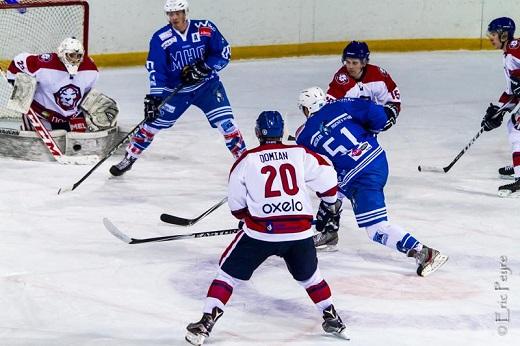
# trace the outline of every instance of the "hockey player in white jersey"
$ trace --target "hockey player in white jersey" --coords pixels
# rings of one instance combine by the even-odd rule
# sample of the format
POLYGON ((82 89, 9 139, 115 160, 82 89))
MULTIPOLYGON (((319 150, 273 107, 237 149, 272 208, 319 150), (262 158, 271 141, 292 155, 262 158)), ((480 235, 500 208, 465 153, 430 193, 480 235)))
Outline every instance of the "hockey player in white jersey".
POLYGON ((256 133, 261 145, 245 152, 236 162, 230 171, 228 193, 228 203, 233 215, 244 222, 242 229, 223 253, 219 263, 220 268, 209 288, 201 320, 187 326, 186 340, 195 345, 201 345, 209 335, 216 321, 222 316, 225 305, 238 285, 250 279, 254 271, 269 257, 275 255, 282 257, 294 279, 306 290, 309 296, 323 316, 322 326, 325 332, 343 336, 345 325, 335 310, 332 300, 330 288, 322 276, 317 265, 316 251, 313 243, 311 225, 313 217, 313 208, 309 198, 307 186, 316 191, 326 208, 334 208, 338 206, 336 173, 332 167, 320 156, 298 145, 286 145, 281 142, 284 131, 283 119, 280 113, 275 111, 265 111, 259 115, 256 125, 256 133))
MULTIPOLYGON (((499 105, 490 104, 481 123, 485 131, 490 131, 500 126, 507 111, 515 106, 520 100, 520 39, 514 39, 515 25, 514 21, 510 18, 506 17, 500 17, 491 21, 488 26, 488 36, 494 48, 502 50, 504 54, 504 70, 506 82, 506 87, 499 100, 499 105), (510 106, 505 109, 500 107, 509 102, 510 106)), ((511 146, 512 156, 512 164, 501 168, 498 171, 501 177, 515 179, 515 182, 503 185, 498 188, 498 195, 502 197, 520 197, 520 112, 515 112, 507 122, 508 138, 511 146)))
POLYGON ((393 115, 388 120, 383 129, 384 132, 395 124, 401 109, 401 97, 399 89, 387 70, 369 63, 370 50, 366 42, 358 41, 351 41, 344 48, 341 61, 343 65, 335 74, 329 85, 326 96, 329 102, 330 101, 347 97, 368 99, 378 104, 386 107, 386 113, 393 115))
MULTIPOLYGON (((24 73, 35 79, 36 86, 30 107, 41 120, 42 124, 49 130, 63 129, 67 131, 84 132, 88 129, 84 114, 79 107, 86 94, 94 87, 99 75, 96 65, 91 58, 86 55, 82 43, 74 38, 66 38, 59 46, 56 53, 35 54, 23 53, 16 56, 10 64, 8 68, 7 78, 13 85, 17 74, 24 73)), ((34 130, 33 125, 24 114, 22 130, 34 130)))

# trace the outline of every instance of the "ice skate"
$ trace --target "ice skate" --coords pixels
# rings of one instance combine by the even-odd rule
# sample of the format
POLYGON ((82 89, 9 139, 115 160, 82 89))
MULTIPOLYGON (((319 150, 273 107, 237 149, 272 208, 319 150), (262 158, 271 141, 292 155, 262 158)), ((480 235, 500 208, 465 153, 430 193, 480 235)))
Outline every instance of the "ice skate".
POLYGON ((326 232, 324 233, 320 232, 318 233, 317 233, 313 236, 314 244, 317 250, 322 251, 337 251, 337 246, 339 237, 338 236, 338 232, 326 232))
POLYGON ((507 166, 505 166, 498 169, 498 171, 500 178, 505 179, 514 179, 514 170, 513 166, 509 165, 507 166))
POLYGON ((517 178, 513 183, 500 186, 498 189, 498 196, 501 197, 509 197, 516 198, 520 197, 520 178, 517 178))
POLYGON ((447 261, 449 257, 441 254, 438 250, 433 249, 423 245, 423 247, 419 252, 413 249, 408 252, 408 257, 414 257, 418 265, 417 275, 424 277, 429 275, 437 270, 447 261))
POLYGON ((127 155, 126 154, 122 161, 115 165, 111 166, 110 170, 109 170, 112 175, 115 176, 119 176, 123 175, 126 171, 130 170, 132 166, 137 159, 137 158, 127 155))
POLYGON ((205 340, 209 335, 213 327, 216 322, 223 314, 223 310, 217 307, 214 307, 211 313, 204 313, 200 321, 194 323, 190 323, 187 327, 187 332, 185 337, 186 341, 187 341, 193 345, 199 346, 203 344, 205 340))
POLYGON ((337 313, 332 303, 330 306, 323 310, 323 316, 324 322, 322 323, 322 327, 325 332, 329 333, 342 338, 349 340, 345 334, 346 325, 343 322, 337 313))

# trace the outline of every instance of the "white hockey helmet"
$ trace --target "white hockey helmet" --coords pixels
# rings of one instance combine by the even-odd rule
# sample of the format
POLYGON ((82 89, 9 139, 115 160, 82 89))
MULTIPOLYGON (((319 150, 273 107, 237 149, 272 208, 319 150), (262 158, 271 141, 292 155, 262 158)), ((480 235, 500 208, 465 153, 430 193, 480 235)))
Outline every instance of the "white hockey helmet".
POLYGON ((62 41, 57 50, 57 54, 59 58, 66 67, 69 74, 74 75, 77 73, 79 66, 83 60, 84 52, 84 47, 80 41, 73 37, 69 37, 62 41))
POLYGON ((186 16, 188 15, 189 7, 187 0, 166 0, 164 7, 164 11, 167 13, 170 12, 181 11, 185 11, 186 16))
POLYGON ((311 87, 301 91, 299 97, 298 102, 298 106, 303 112, 303 107, 307 108, 309 112, 309 116, 314 113, 320 110, 326 103, 326 97, 324 91, 319 87, 311 87))

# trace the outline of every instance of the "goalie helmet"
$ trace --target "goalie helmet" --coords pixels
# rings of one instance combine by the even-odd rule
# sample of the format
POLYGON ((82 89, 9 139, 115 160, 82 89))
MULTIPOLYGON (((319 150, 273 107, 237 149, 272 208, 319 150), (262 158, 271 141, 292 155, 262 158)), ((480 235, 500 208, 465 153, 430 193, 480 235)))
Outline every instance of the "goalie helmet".
POLYGON ((299 97, 298 101, 298 105, 299 109, 303 112, 303 107, 307 108, 309 112, 308 116, 320 110, 326 103, 326 99, 325 94, 321 88, 317 87, 310 87, 301 91, 299 97))
POLYGON ((283 136, 284 130, 284 123, 282 115, 277 111, 264 111, 259 114, 256 123, 255 132, 257 137, 261 142, 265 142, 267 140, 276 141, 280 141, 283 136))
POLYGON ((501 17, 493 20, 489 23, 488 28, 488 34, 497 33, 501 42, 510 41, 514 39, 515 25, 514 21, 510 18, 506 17, 501 17))
POLYGON ((363 63, 367 63, 369 61, 369 57, 370 53, 367 43, 358 41, 353 41, 348 43, 346 47, 344 48, 342 56, 342 62, 345 62, 346 58, 351 58, 360 59, 363 63))
POLYGON ((166 0, 164 7, 164 11, 167 13, 170 12, 181 11, 185 11, 185 14, 188 15, 189 8, 188 3, 186 0, 166 0))
POLYGON ((62 41, 57 50, 57 54, 59 58, 65 66, 70 75, 74 75, 77 73, 79 66, 83 60, 84 53, 84 49, 82 43, 74 37, 70 37, 62 41))

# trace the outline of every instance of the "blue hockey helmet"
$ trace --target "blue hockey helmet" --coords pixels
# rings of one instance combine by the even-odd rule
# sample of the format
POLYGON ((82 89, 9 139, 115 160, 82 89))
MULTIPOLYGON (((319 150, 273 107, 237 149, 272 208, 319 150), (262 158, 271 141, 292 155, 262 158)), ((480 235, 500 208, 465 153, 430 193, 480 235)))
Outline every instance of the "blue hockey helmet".
POLYGON ((277 111, 262 111, 259 115, 256 121, 256 125, 255 130, 257 138, 261 141, 267 139, 279 140, 283 137, 284 129, 284 123, 282 115, 277 111))
POLYGON ((510 18, 506 17, 501 17, 493 20, 489 23, 488 28, 488 34, 493 33, 498 33, 499 37, 502 42, 514 40, 515 25, 514 21, 510 18))
POLYGON ((354 58, 359 59, 364 63, 368 62, 370 53, 367 43, 359 41, 353 41, 348 43, 346 47, 344 48, 342 58, 343 63, 348 58, 354 58))

